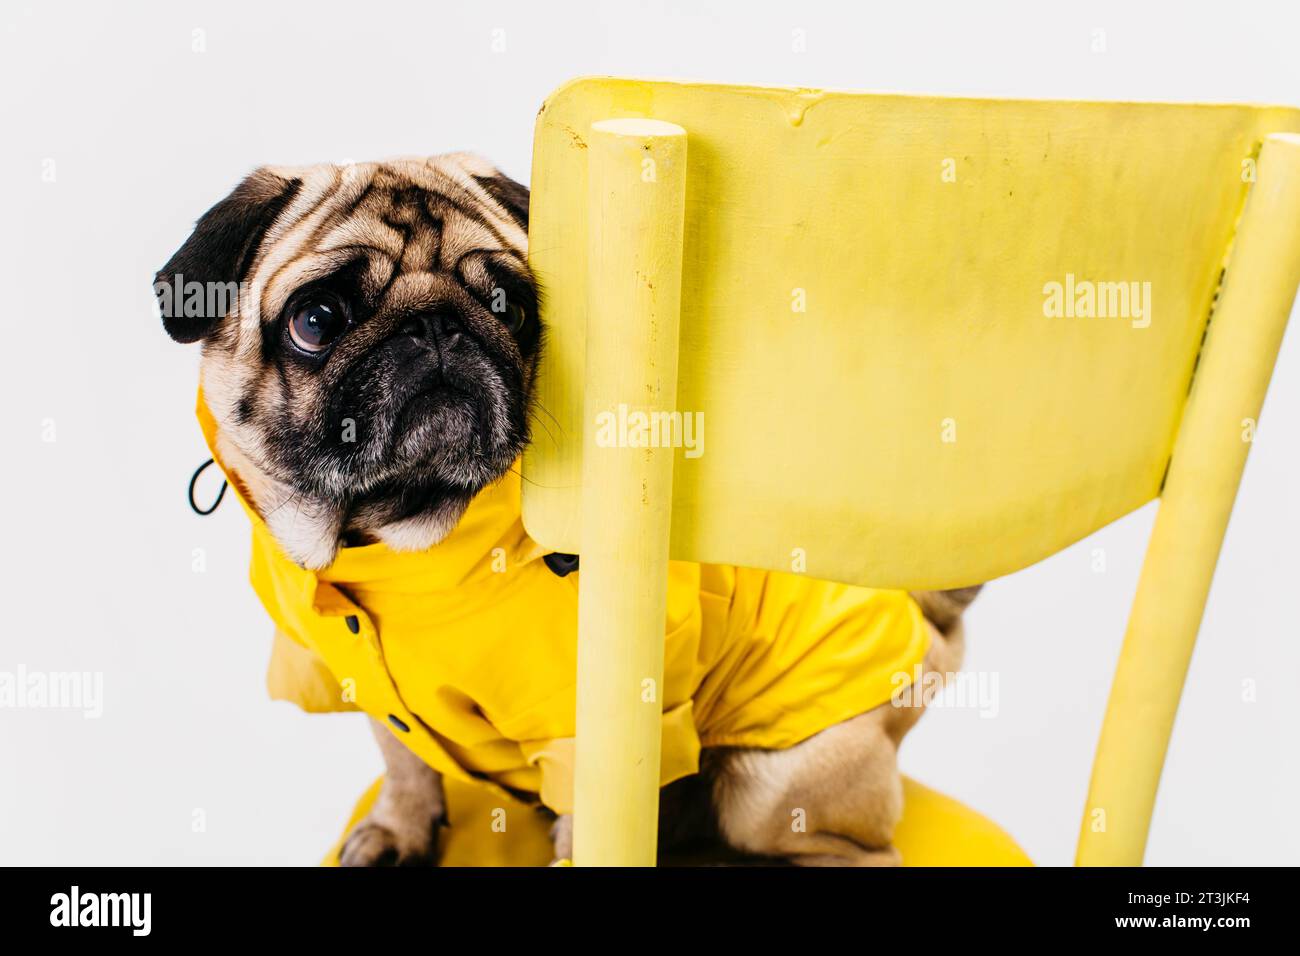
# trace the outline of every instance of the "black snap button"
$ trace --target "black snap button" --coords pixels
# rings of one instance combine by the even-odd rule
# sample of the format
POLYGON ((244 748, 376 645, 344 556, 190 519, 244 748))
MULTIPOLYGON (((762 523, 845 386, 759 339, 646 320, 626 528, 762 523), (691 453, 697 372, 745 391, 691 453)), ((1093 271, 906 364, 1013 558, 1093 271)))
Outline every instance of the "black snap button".
POLYGON ((389 713, 388 719, 391 724, 399 730, 405 733, 409 732, 410 730, 409 726, 395 715, 389 713))
POLYGON ((358 634, 360 630, 360 624, 357 616, 350 615, 345 618, 345 622, 349 630, 354 634, 358 634))
POLYGON ((543 559, 548 568, 559 577, 564 577, 579 569, 579 556, 571 554, 555 552, 545 555, 543 559))

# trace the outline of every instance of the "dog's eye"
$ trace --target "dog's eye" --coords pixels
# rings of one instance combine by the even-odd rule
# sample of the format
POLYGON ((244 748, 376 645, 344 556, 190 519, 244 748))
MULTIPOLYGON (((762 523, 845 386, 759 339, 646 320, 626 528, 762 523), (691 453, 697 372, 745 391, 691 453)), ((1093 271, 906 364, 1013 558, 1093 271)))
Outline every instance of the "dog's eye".
POLYGON ((529 289, 521 288, 517 279, 494 286, 487 306, 494 315, 512 334, 517 335, 522 331, 528 320, 530 313, 529 305, 534 301, 529 289))
POLYGON ((343 331, 347 323, 346 315, 339 303, 330 299, 313 299, 304 303, 295 311, 288 324, 289 335, 294 345, 307 353, 320 353, 329 347, 343 331))
POLYGON ((527 312, 523 305, 512 303, 507 306, 505 314, 501 317, 503 322, 510 331, 515 334, 520 332, 527 320, 527 312))

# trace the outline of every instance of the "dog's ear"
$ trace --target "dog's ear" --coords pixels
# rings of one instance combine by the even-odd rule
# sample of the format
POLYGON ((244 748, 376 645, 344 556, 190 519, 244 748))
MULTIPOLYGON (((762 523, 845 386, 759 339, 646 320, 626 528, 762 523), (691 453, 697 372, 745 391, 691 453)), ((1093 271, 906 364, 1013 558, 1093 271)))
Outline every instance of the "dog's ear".
POLYGON ((218 283, 222 290, 230 290, 244 279, 265 233, 301 187, 301 179, 288 179, 268 169, 259 169, 242 181, 231 194, 216 204, 197 221, 193 233, 156 275, 154 285, 166 331, 176 341, 186 343, 197 341, 211 334, 233 305, 236 298, 227 292, 215 295, 218 283), (191 297, 183 292, 198 282, 206 294, 191 297))
POLYGON ((527 230, 529 213, 529 188, 503 175, 498 173, 490 176, 477 175, 473 178, 523 227, 527 230))

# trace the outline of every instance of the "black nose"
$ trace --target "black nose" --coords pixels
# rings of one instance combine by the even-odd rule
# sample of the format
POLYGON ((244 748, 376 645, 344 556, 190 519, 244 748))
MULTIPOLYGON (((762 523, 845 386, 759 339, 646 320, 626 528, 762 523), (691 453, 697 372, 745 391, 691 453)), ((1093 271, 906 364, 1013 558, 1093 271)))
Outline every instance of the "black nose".
POLYGON ((401 327, 403 333, 442 349, 454 345, 460 338, 462 330, 455 316, 442 312, 427 312, 414 315, 405 320, 401 327))

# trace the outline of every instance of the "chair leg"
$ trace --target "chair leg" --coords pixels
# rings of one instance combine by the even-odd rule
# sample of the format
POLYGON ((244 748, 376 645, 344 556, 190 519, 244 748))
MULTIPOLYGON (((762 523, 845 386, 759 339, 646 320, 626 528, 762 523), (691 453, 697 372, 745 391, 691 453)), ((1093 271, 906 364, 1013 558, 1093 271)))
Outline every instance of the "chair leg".
POLYGON ((652 866, 656 857, 665 611, 672 494, 673 447, 641 447, 633 416, 675 409, 686 162, 686 133, 679 126, 651 120, 610 120, 593 124, 587 150, 589 186, 589 298, 585 386, 576 748, 573 845, 575 865, 652 866))
POLYGON ((1266 139, 1234 242, 1218 305, 1213 314, 1175 445, 1110 696, 1098 748, 1076 856, 1077 865, 1140 865, 1167 747, 1214 570, 1253 433, 1300 278, 1300 136, 1279 133, 1266 139))

